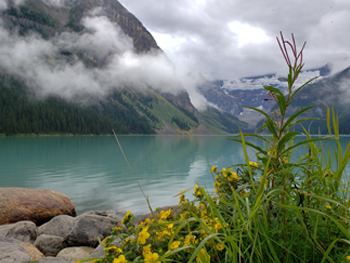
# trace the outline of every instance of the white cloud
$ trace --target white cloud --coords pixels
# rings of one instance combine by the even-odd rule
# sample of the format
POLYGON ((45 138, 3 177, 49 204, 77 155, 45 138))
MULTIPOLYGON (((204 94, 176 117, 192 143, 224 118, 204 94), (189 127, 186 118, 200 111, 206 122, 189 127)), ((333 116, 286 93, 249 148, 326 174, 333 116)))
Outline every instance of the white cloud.
POLYGON ((242 23, 238 21, 235 21, 228 23, 228 27, 232 32, 236 34, 238 43, 238 48, 242 48, 241 47, 251 43, 258 44, 266 42, 270 39, 269 38, 264 31, 260 28, 252 26, 251 25, 242 23))
POLYGON ((0 0, 0 11, 3 10, 7 9, 7 2, 4 0, 0 0))
POLYGON ((14 0, 14 4, 18 6, 19 5, 23 5, 25 2, 25 0, 14 0))
POLYGON ((159 45, 177 65, 181 66, 185 60, 194 68, 203 73, 207 78, 216 79, 230 79, 278 72, 282 73, 288 70, 278 48, 275 37, 282 31, 289 40, 291 32, 295 34, 298 47, 300 47, 304 41, 308 42, 304 54, 305 68, 312 68, 321 67, 332 60, 346 56, 350 57, 350 52, 348 45, 350 38, 348 32, 350 5, 350 1, 344 0, 320 0, 316 2, 301 0, 290 1, 270 0, 263 1, 257 0, 236 0, 232 1, 218 0, 184 1, 186 0, 172 1, 142 0, 120 0, 121 3, 127 7, 129 11, 136 15, 155 37, 159 45), (236 28, 236 32, 231 31, 228 26, 232 29, 236 28), (232 27, 233 20, 237 26, 232 27))
POLYGON ((8 33, 5 28, 0 27, 0 66, 9 73, 14 74, 24 80, 36 93, 38 97, 45 97, 49 95, 57 95, 67 99, 87 103, 94 97, 103 97, 113 89, 126 87, 142 89, 151 87, 157 90, 174 93, 182 89, 182 85, 178 82, 173 64, 169 60, 162 52, 154 50, 145 54, 137 54, 133 49, 132 40, 122 32, 120 28, 103 16, 97 17, 87 17, 82 20, 87 30, 84 34, 70 33, 62 33, 50 41, 46 41, 34 33, 25 37, 21 37, 8 33), (102 61, 103 66, 98 68, 88 68, 76 57, 71 58, 69 62, 59 54, 61 50, 73 52, 79 50, 86 54, 91 54, 91 59, 98 59, 102 61))

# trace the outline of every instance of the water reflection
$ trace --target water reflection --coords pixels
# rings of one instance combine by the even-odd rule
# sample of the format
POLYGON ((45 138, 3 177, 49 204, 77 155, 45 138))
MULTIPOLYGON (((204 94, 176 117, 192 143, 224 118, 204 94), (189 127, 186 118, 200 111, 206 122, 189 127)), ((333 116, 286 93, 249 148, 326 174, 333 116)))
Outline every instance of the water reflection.
MULTIPOLYGON (((1 187, 23 187, 54 190, 65 194, 71 198, 75 204, 78 214, 88 210, 123 209, 130 209, 136 214, 148 213, 147 204, 120 151, 114 137, 104 136, 73 136, 71 137, 10 137, 0 138, 0 158, 1 162, 0 183, 1 187)), ((119 139, 130 164, 145 193, 149 197, 153 207, 169 205, 178 203, 178 199, 172 197, 183 189, 193 187, 196 182, 201 185, 206 186, 209 190, 213 190, 213 180, 209 170, 209 165, 216 165, 220 168, 239 163, 244 163, 244 155, 241 144, 226 140, 226 136, 120 136, 119 139)), ((248 150, 250 158, 255 159, 254 150, 248 150)), ((262 143, 252 137, 251 141, 263 147, 262 143)))

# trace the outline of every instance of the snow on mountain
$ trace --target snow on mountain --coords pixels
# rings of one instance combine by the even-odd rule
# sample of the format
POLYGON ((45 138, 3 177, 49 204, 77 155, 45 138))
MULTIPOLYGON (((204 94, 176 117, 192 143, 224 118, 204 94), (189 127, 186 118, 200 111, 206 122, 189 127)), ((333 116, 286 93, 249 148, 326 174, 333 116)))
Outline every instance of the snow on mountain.
MULTIPOLYGON (((242 79, 227 80, 223 81, 223 86, 222 84, 221 89, 229 91, 238 90, 249 90, 262 89, 266 85, 273 86, 277 88, 281 88, 285 93, 287 89, 287 81, 284 79, 288 76, 281 74, 271 74, 267 75, 254 77, 240 78, 242 79)), ((300 73, 296 86, 300 86, 301 85, 310 79, 320 75, 320 70, 311 70, 309 71, 304 71, 300 73)), ((224 92, 227 93, 229 92, 224 92)))

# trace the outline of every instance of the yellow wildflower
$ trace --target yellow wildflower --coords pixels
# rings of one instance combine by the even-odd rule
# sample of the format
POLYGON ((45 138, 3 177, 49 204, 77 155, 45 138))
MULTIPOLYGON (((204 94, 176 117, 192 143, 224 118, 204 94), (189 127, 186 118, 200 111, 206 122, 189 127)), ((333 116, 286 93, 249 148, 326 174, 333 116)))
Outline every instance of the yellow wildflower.
POLYGON ((175 241, 170 245, 170 249, 172 250, 176 249, 180 246, 181 242, 179 241, 175 241))
POLYGON ((232 171, 232 169, 231 168, 227 169, 226 168, 222 168, 222 173, 224 177, 227 177, 232 171))
POLYGON ((143 246, 143 254, 142 252, 143 256, 144 256, 150 253, 151 253, 150 247, 151 249, 151 244, 147 244, 149 245, 143 246))
POLYGON ((119 248, 115 246, 110 246, 112 247, 108 247, 104 248, 104 250, 109 251, 110 250, 114 250, 118 253, 122 253, 122 249, 119 248))
POLYGON ((246 198, 247 196, 247 192, 244 190, 243 190, 239 193, 242 195, 246 198))
POLYGON ((181 190, 181 193, 179 199, 179 205, 185 201, 185 196, 183 190, 181 190))
POLYGON ((234 172, 230 172, 227 177, 228 180, 230 181, 234 180, 239 181, 239 179, 236 173, 234 172))
POLYGON ((160 211, 160 218, 164 220, 168 218, 171 213, 171 207, 169 210, 165 211, 164 210, 160 211))
POLYGON ((128 261, 126 260, 124 255, 120 255, 119 257, 114 259, 113 262, 114 263, 125 263, 128 261))
POLYGON ((123 226, 124 222, 125 222, 129 219, 130 215, 130 210, 128 210, 127 213, 123 218, 121 222, 121 226, 123 226))
POLYGON ((216 189, 215 188, 214 193, 218 194, 218 190, 216 189))
POLYGON ((211 173, 212 172, 216 172, 217 168, 217 166, 212 165, 212 166, 209 172, 211 173))
POLYGON ((333 208, 329 205, 327 205, 326 208, 330 210, 333 208))
POLYGON ((215 226, 216 232, 217 230, 222 228, 222 226, 220 222, 219 222, 215 224, 215 226))
POLYGON ((221 184, 217 181, 214 183, 214 186, 215 188, 219 188, 221 184))
POLYGON ((249 161, 250 166, 252 166, 258 168, 258 164, 255 162, 249 161))
POLYGON ((224 249, 224 245, 221 243, 216 246, 217 250, 222 251, 224 249))
POLYGON ((185 238, 185 240, 183 246, 189 246, 194 243, 196 243, 196 236, 194 235, 191 234, 193 233, 189 233, 185 238))
POLYGON ((158 259, 159 255, 156 253, 150 253, 144 256, 145 258, 145 263, 149 263, 157 259, 158 259))
POLYGON ((172 233, 167 230, 163 230, 161 233, 162 236, 167 236, 165 235, 171 236, 172 233))
POLYGON ((350 260, 350 256, 347 256, 346 258, 349 262, 350 260))
POLYGON ((106 246, 108 242, 109 240, 110 242, 110 237, 108 236, 103 240, 103 244, 106 246))
POLYGON ((130 238, 126 238, 125 241, 125 243, 130 243, 134 242, 134 239, 130 238))
POLYGON ((146 241, 150 236, 151 235, 147 232, 148 230, 149 229, 145 227, 139 234, 137 240, 137 242, 143 245, 144 245, 146 241))

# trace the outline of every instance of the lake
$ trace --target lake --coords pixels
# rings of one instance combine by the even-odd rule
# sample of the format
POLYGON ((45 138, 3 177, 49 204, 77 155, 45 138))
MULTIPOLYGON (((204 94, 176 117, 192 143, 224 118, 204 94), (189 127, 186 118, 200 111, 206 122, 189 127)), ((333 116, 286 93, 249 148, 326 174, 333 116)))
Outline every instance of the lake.
MULTIPOLYGON (((112 136, 56 136, 41 137, 0 137, 0 187, 19 187, 54 190, 66 195, 73 201, 78 214, 89 210, 126 209, 137 215, 148 213, 147 204, 118 146, 116 139, 112 136)), ((206 186, 210 192, 214 189, 212 176, 209 172, 209 166, 216 165, 220 168, 239 163, 244 163, 244 154, 241 144, 227 140, 227 136, 119 136, 118 138, 128 160, 143 190, 150 200, 153 208, 178 203, 178 198, 173 196, 186 189, 192 187, 197 183, 202 186, 206 186)), ((345 149, 350 137, 344 137, 340 139, 345 149)), ((251 149, 248 153, 252 160, 255 160, 255 154, 251 149)), ((302 154, 305 150, 301 148, 298 153, 302 154)), ((249 140, 258 143, 255 138, 249 140)))

